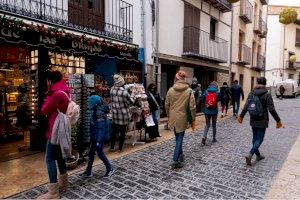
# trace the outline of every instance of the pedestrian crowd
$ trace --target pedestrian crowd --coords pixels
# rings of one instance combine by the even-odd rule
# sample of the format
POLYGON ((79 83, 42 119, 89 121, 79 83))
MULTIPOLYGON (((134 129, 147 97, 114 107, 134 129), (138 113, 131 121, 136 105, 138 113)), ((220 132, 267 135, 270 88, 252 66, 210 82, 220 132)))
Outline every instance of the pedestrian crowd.
MULTIPOLYGON (((240 99, 244 100, 244 92, 236 79, 230 88, 225 81, 219 90, 218 82, 212 81, 203 93, 199 82, 194 78, 190 86, 187 75, 185 71, 181 70, 176 73, 174 80, 174 85, 168 90, 164 105, 162 103, 161 98, 157 90, 157 85, 153 83, 148 86, 147 93, 150 112, 153 118, 156 132, 150 137, 155 138, 160 136, 158 128, 161 112, 164 106, 168 119, 168 128, 175 133, 175 148, 170 168, 175 169, 184 167, 183 141, 186 129, 190 127, 195 131, 195 125, 196 113, 203 110, 206 124, 201 142, 204 147, 208 141, 208 132, 211 125, 213 134, 212 139, 213 144, 217 142, 217 122, 219 111, 219 101, 221 105, 221 118, 228 114, 229 105, 233 104, 233 114, 238 123, 242 123, 247 112, 249 113, 253 136, 251 149, 245 157, 246 164, 250 166, 254 153, 258 161, 265 158, 258 149, 263 142, 266 131, 269 125, 269 112, 276 121, 276 127, 280 129, 284 127, 275 109, 272 97, 266 87, 266 79, 262 77, 257 78, 257 86, 249 93, 244 106, 240 114, 240 99)), ((80 176, 87 178, 93 176, 92 170, 95 153, 96 153, 105 166, 106 170, 104 177, 109 177, 114 173, 115 169, 104 153, 103 148, 106 142, 110 139, 110 151, 115 151, 116 135, 119 135, 119 151, 123 150, 124 142, 127 128, 131 118, 129 108, 136 103, 125 86, 124 78, 120 75, 113 75, 114 85, 111 89, 109 101, 104 97, 93 95, 89 97, 88 104, 91 111, 90 122, 90 144, 88 157, 89 157, 86 169, 80 176), (108 119, 109 112, 112 116, 112 120, 108 119)), ((49 177, 48 192, 38 198, 43 199, 52 199, 59 198, 59 193, 67 188, 68 184, 68 178, 66 164, 65 160, 71 155, 65 153, 69 143, 63 132, 71 125, 68 118, 72 118, 72 113, 74 114, 76 110, 73 105, 71 109, 70 90, 64 81, 60 72, 56 71, 49 73, 48 80, 48 88, 47 97, 41 109, 41 114, 48 117, 48 129, 46 133, 47 142, 45 159, 49 177), (52 139, 54 137, 58 138, 58 144, 53 144, 52 139), (61 113, 67 116, 58 117, 61 113), (57 164, 58 166, 59 176, 57 176, 57 164)))

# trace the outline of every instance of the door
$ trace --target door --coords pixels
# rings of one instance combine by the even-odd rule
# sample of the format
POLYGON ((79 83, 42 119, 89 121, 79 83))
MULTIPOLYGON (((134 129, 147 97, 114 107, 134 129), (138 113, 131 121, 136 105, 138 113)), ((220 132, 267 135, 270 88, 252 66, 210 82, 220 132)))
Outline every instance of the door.
POLYGON ((105 16, 104 9, 104 0, 68 0, 68 10, 69 22, 80 26, 94 29, 99 30, 99 31, 104 30, 104 20, 105 16))
POLYGON ((187 3, 185 3, 184 12, 184 37, 183 52, 191 52, 197 54, 199 54, 199 49, 200 29, 200 10, 197 8, 187 3))
POLYGON ((238 55, 238 60, 241 61, 242 61, 242 52, 243 38, 243 34, 241 31, 239 34, 239 40, 238 55))

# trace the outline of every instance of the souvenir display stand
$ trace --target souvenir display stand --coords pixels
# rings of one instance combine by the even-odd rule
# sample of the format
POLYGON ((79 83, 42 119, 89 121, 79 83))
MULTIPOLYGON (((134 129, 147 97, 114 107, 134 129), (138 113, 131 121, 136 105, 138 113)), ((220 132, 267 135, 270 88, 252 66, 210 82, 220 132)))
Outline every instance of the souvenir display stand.
POLYGON ((137 144, 145 144, 145 142, 138 141, 137 138, 138 137, 137 133, 138 131, 141 135, 141 129, 137 130, 137 123, 141 121, 143 117, 143 113, 147 110, 149 110, 149 105, 147 99, 147 95, 146 95, 144 86, 141 84, 134 83, 134 84, 125 85, 128 90, 131 96, 131 98, 135 100, 135 105, 133 106, 129 109, 132 117, 133 125, 133 141, 132 145, 133 147, 137 144))

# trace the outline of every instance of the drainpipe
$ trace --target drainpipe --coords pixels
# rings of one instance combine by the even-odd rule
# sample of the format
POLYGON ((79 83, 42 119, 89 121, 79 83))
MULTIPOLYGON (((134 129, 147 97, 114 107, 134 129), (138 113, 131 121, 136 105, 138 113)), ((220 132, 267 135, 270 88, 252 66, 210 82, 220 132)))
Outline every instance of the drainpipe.
POLYGON ((268 8, 269 8, 267 5, 267 15, 265 16, 267 16, 266 20, 266 24, 267 34, 265 40, 265 52, 264 50, 265 55, 264 66, 263 77, 266 77, 266 61, 267 57, 266 57, 267 39, 268 35, 267 37, 268 33, 268 8))
POLYGON ((232 62, 233 46, 232 44, 233 40, 233 20, 234 8, 232 5, 231 18, 231 25, 230 40, 230 56, 229 63, 230 61, 229 66, 229 80, 228 82, 230 88, 232 84, 231 82, 232 76, 231 78, 232 74, 232 62))
POLYGON ((156 22, 156 36, 155 53, 155 81, 158 86, 158 82, 161 82, 158 80, 158 76, 159 70, 158 71, 159 65, 159 0, 156 0, 155 18, 156 22))
POLYGON ((146 18, 146 14, 145 1, 143 0, 139 1, 141 2, 141 36, 144 53, 143 57, 142 72, 142 81, 145 87, 147 86, 147 73, 146 56, 146 42, 147 44, 146 37, 146 18))
POLYGON ((284 81, 284 77, 285 65, 285 50, 286 52, 285 47, 285 41, 286 29, 286 25, 284 25, 284 37, 283 52, 283 66, 282 77, 282 81, 284 81))

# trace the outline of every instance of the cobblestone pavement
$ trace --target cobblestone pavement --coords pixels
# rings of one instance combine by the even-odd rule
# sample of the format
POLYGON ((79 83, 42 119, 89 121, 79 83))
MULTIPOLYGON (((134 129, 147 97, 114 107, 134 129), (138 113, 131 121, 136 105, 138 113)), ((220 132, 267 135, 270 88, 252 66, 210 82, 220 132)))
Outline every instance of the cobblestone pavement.
MULTIPOLYGON (((300 132, 300 129, 295 122, 300 119, 300 98, 297 99, 288 99, 281 101, 275 100, 277 109, 285 124, 285 129, 275 129, 275 122, 271 120, 270 127, 267 132, 261 151, 267 158, 249 168, 245 164, 244 157, 249 151, 251 139, 251 130, 248 116, 244 121, 243 125, 238 125, 233 118, 218 124, 218 142, 212 145, 210 139, 206 147, 201 146, 202 131, 195 134, 186 135, 184 142, 184 153, 186 156, 186 163, 184 168, 174 171, 170 170, 169 166, 174 147, 174 141, 172 140, 163 143, 112 161, 117 172, 110 178, 100 178, 104 173, 104 169, 102 165, 94 167, 94 177, 89 179, 83 179, 77 174, 70 176, 70 186, 68 190, 62 194, 62 198, 69 199, 97 199, 101 198, 110 199, 171 199, 214 198, 231 199, 236 198, 241 199, 263 199, 265 196, 273 180, 287 157, 288 153, 300 132)), ((45 185, 43 185, 12 197, 13 198, 35 198, 41 193, 46 191, 45 185)))

